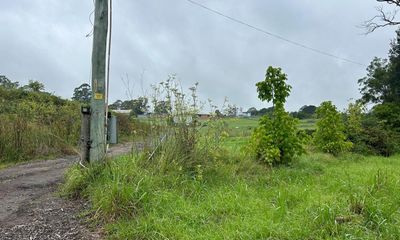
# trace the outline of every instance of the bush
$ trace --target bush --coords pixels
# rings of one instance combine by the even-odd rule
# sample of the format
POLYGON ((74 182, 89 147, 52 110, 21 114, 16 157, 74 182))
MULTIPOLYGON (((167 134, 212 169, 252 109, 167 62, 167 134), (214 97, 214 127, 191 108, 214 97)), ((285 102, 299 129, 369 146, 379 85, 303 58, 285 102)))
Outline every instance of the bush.
POLYGON ((260 126, 256 128, 252 136, 251 143, 252 152, 255 152, 258 159, 272 165, 283 164, 287 164, 291 162, 294 157, 304 153, 303 142, 305 138, 305 134, 302 133, 297 129, 298 121, 290 116, 287 112, 277 109, 275 109, 272 117, 264 116, 260 119, 260 126))
POLYGON ((371 112, 376 118, 380 120, 382 125, 387 129, 400 133, 400 105, 395 103, 385 103, 383 104, 379 104, 374 106, 371 112))
POLYGON ((314 142, 318 149, 324 152, 334 154, 332 155, 337 155, 342 152, 346 152, 352 148, 352 143, 346 140, 346 137, 344 133, 345 128, 343 122, 341 115, 337 110, 330 100, 322 103, 317 109, 317 114, 318 120, 316 124, 317 126, 314 136, 314 142))
POLYGON ((360 140, 361 144, 366 147, 363 149, 367 153, 385 156, 390 156, 394 154, 399 152, 400 148, 399 144, 400 140, 400 135, 396 132, 385 128, 381 122, 372 114, 368 114, 363 121, 362 125, 363 129, 360 135, 360 140))
POLYGON ((290 163, 294 157, 303 153, 304 152, 303 143, 305 134, 298 134, 299 130, 297 128, 298 122, 285 111, 284 104, 290 93, 291 86, 287 84, 286 85, 287 77, 279 68, 268 67, 265 80, 256 84, 259 98, 264 101, 272 101, 274 105, 273 109, 272 116, 265 115, 260 120, 258 129, 257 127, 252 136, 249 149, 258 159, 271 165, 284 164, 290 163))
POLYGON ((392 155, 399 151, 399 144, 400 140, 399 133, 395 131, 395 124, 396 117, 392 117, 394 116, 395 109, 387 108, 388 105, 376 105, 369 114, 364 113, 364 109, 363 105, 359 103, 350 104, 346 113, 346 132, 350 141, 353 143, 353 151, 358 153, 365 154, 388 156, 392 155), (390 120, 381 120, 385 118, 390 120), (388 125, 389 121, 391 124, 388 125))
POLYGON ((78 143, 80 130, 80 124, 79 103, 65 100, 45 92, 27 90, 26 88, 7 88, 0 86, 0 162, 13 162, 34 159, 34 158, 45 157, 62 154, 71 154, 78 143))

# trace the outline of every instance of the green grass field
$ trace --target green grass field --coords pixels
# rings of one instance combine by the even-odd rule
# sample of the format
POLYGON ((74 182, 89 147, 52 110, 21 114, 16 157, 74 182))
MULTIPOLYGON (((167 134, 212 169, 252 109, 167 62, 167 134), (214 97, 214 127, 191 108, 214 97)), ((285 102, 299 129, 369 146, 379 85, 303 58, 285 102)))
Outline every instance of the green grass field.
MULTIPOLYGON (((259 117, 255 118, 228 118, 223 120, 226 124, 228 130, 229 138, 226 139, 224 144, 227 148, 232 149, 240 148, 247 143, 249 138, 254 130, 258 125, 259 117)), ((303 120, 299 120, 299 129, 306 130, 315 130, 316 119, 305 119, 303 120)))
MULTIPOLYGON (((226 122, 227 126, 228 127, 230 136, 235 136, 233 137, 242 136, 250 136, 252 132, 258 125, 259 118, 257 117, 253 117, 255 118, 227 118, 222 120, 222 121, 226 122)), ((304 130, 309 129, 307 130, 311 130, 315 129, 315 127, 316 119, 306 119, 302 120, 299 120, 299 128, 304 130)))
MULTIPOLYGON (((400 154, 389 158, 377 157, 365 157, 353 154, 346 154, 338 157, 317 153, 310 153, 301 157, 288 166, 270 168, 251 159, 240 150, 247 141, 245 136, 238 134, 227 139, 224 148, 214 158, 212 165, 201 172, 200 176, 192 177, 179 171, 161 172, 156 167, 143 166, 137 157, 127 156, 121 157, 109 162, 105 168, 94 167, 89 170, 83 170, 78 167, 71 168, 62 192, 70 196, 83 196, 92 203, 92 219, 97 223, 104 224, 108 239, 361 239, 400 239, 400 154)), ((240 132, 257 125, 256 119, 230 119, 227 124, 232 131, 240 132)), ((303 124, 312 127, 310 122, 303 124)))

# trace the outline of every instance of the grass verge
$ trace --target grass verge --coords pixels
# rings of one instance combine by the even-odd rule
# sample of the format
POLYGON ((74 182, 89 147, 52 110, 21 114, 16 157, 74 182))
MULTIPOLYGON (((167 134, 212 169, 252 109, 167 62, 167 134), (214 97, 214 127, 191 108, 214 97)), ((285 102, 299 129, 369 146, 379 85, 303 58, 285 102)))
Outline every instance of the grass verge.
POLYGON ((161 174, 154 166, 144 166, 139 159, 128 156, 120 157, 102 166, 93 166, 88 169, 72 168, 67 175, 67 180, 61 192, 70 197, 84 197, 92 203, 92 219, 104 225, 109 239, 400 239, 400 210, 400 155, 389 158, 373 157, 365 157, 349 154, 337 158, 322 154, 312 154, 303 157, 288 167, 269 169, 248 159, 239 152, 230 150, 215 156, 215 164, 195 177, 185 174, 178 169, 161 174))

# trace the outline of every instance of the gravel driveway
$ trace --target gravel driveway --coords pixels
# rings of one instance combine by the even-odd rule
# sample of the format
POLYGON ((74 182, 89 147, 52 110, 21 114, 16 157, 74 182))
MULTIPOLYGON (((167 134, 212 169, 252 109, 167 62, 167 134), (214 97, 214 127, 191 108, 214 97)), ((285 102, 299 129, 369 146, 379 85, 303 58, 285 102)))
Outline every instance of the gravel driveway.
MULTIPOLYGON (((100 232, 96 232, 89 230, 78 216, 85 206, 82 202, 72 202, 58 197, 56 193, 58 185, 62 183, 64 172, 72 164, 78 161, 78 157, 74 156, 70 156, 51 160, 41 161, 37 161, 20 165, 6 169, 0 170, 0 239, 20 240, 27 239, 31 240, 38 239, 44 240, 49 239, 102 239, 100 232)), ((129 153, 132 147, 131 144, 123 144, 111 148, 109 152, 109 156, 114 156, 129 153)))

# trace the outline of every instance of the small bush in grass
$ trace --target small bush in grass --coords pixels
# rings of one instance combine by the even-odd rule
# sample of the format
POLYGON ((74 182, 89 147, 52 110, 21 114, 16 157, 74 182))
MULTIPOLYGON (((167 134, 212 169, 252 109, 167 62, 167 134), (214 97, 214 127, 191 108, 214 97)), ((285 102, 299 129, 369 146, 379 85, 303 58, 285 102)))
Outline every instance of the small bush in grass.
POLYGON ((344 132, 345 128, 341 115, 337 110, 330 100, 322 103, 317 109, 317 114, 318 118, 316 131, 314 134, 314 142, 318 149, 324 152, 333 154, 334 155, 338 155, 339 153, 349 151, 352 147, 352 143, 346 140, 346 136, 344 132))
POLYGON ((274 105, 272 116, 264 115, 259 122, 259 127, 255 129, 251 139, 250 147, 250 151, 255 154, 257 158, 271 165, 282 164, 287 164, 291 162, 294 157, 303 153, 304 153, 303 143, 306 134, 299 134, 299 131, 297 127, 298 122, 285 111, 284 104, 290 93, 291 86, 286 83, 287 77, 280 68, 268 67, 265 80, 256 84, 259 98, 264 101, 272 101, 274 105))

